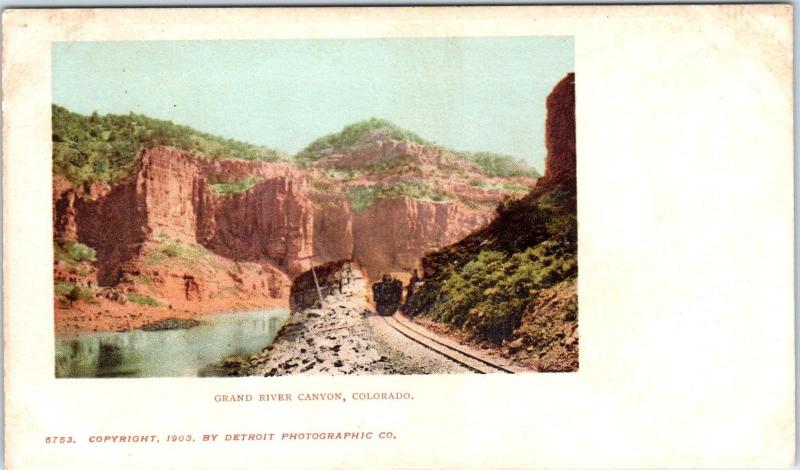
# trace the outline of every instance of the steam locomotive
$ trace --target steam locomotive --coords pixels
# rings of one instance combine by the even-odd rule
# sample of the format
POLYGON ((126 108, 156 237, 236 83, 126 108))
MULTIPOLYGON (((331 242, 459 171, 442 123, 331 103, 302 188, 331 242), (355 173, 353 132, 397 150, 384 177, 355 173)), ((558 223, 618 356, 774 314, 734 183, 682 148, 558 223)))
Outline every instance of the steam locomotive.
POLYGON ((402 282, 384 273, 381 281, 374 283, 372 287, 373 298, 376 304, 377 313, 380 315, 393 315, 401 304, 403 289, 402 282))

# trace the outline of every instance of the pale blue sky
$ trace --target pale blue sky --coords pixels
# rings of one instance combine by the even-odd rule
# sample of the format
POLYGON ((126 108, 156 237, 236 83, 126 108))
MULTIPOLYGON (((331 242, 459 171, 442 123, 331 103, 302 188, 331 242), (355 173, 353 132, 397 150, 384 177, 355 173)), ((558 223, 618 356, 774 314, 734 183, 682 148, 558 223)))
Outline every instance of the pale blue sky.
POLYGON ((347 124, 372 117, 385 118, 424 137, 456 150, 503 152, 525 160, 537 168, 543 170, 545 100, 552 87, 575 66, 572 37, 499 37, 495 38, 430 38, 216 41, 78 42, 53 44, 53 102, 85 115, 91 112, 125 114, 133 112, 185 124, 206 132, 275 148, 294 154, 319 136, 338 131, 347 124))

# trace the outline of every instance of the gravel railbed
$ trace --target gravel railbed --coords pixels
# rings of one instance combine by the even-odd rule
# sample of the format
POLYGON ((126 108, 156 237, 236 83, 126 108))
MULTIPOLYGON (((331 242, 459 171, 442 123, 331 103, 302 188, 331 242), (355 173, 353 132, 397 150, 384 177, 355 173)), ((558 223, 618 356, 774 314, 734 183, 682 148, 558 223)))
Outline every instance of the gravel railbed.
POLYGON ((241 373, 245 375, 273 376, 303 374, 341 375, 352 374, 366 375, 375 374, 424 374, 466 372, 467 370, 411 341, 390 328, 356 296, 327 296, 324 308, 308 309, 293 313, 286 325, 280 331, 274 342, 261 352, 254 355, 242 366, 241 373))

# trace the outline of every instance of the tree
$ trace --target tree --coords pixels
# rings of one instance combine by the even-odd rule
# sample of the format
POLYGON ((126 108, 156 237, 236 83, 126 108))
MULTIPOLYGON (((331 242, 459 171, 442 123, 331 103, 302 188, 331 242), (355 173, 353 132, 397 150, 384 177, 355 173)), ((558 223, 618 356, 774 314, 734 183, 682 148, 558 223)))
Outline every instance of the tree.
POLYGON ((66 296, 67 299, 70 303, 70 307, 72 307, 75 301, 77 301, 80 297, 81 290, 80 289, 76 284, 68 293, 66 296))

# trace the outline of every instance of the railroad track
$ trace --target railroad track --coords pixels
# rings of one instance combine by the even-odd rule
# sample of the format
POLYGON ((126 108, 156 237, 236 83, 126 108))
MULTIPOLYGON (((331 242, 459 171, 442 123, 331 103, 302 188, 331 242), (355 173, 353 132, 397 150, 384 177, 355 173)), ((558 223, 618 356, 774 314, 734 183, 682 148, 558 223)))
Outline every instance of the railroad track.
POLYGON ((446 344, 433 337, 408 326, 393 316, 379 316, 388 326, 407 338, 436 353, 476 373, 482 374, 493 373, 498 371, 511 374, 516 373, 505 367, 498 365, 455 347, 446 344))

